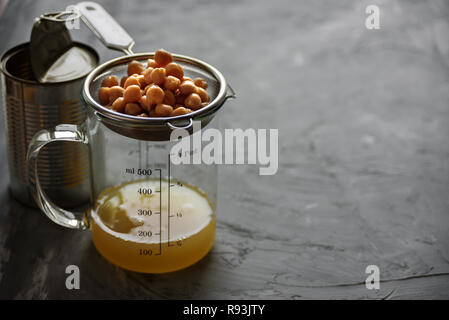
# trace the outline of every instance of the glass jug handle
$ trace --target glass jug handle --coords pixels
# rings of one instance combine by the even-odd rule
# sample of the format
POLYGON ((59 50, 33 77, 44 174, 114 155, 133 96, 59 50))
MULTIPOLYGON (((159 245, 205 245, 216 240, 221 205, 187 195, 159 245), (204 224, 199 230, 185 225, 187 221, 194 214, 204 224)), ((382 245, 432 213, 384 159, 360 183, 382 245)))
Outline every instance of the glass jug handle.
POLYGON ((67 124, 57 125, 53 130, 41 130, 34 135, 28 147, 27 160, 28 168, 34 173, 35 181, 32 180, 32 175, 29 176, 29 180, 30 190, 39 208, 54 222, 65 227, 84 230, 88 228, 88 223, 81 218, 76 218, 72 212, 62 209, 50 200, 45 193, 40 184, 37 165, 39 152, 44 146, 52 142, 59 141, 67 141, 88 144, 87 136, 79 126, 67 124))

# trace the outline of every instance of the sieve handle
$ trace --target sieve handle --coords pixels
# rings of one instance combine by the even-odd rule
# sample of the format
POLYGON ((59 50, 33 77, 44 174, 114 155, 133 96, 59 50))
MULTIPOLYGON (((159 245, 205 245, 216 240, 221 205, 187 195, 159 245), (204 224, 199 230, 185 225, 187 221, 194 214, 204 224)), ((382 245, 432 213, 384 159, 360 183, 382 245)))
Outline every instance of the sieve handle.
POLYGON ((42 130, 36 133, 32 139, 29 146, 27 156, 27 163, 28 167, 34 174, 34 182, 30 173, 29 178, 29 182, 30 190, 39 208, 54 222, 65 227, 84 230, 88 228, 88 223, 81 218, 76 218, 72 212, 62 209, 51 201, 45 193, 39 181, 38 168, 38 158, 40 150, 47 144, 58 141, 68 141, 86 144, 87 146, 88 142, 87 137, 79 126, 67 124, 57 125, 53 130, 42 130))
POLYGON ((82 20, 87 26, 108 48, 122 51, 128 54, 132 54, 132 48, 135 43, 131 37, 118 23, 100 4, 90 1, 77 3, 76 7, 80 12, 82 20))
POLYGON ((234 90, 228 83, 227 87, 226 96, 226 100, 229 99, 236 99, 236 95, 234 90))

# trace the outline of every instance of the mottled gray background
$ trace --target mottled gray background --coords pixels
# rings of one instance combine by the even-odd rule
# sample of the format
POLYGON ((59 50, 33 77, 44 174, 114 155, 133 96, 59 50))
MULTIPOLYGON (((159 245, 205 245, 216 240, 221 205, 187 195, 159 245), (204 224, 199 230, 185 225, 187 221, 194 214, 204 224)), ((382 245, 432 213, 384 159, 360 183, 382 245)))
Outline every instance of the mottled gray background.
MULTIPOLYGON (((257 166, 224 166, 220 168, 217 241, 212 252, 198 264, 183 271, 164 275, 144 275, 122 270, 108 263, 95 251, 89 233, 66 230, 54 224, 38 211, 21 206, 9 196, 4 129, 1 125, 0 193, 0 298, 54 299, 101 298, 139 299, 143 298, 322 299, 421 299, 449 298, 449 5, 446 1, 332 1, 256 1, 180 1, 100 1, 136 39, 135 51, 152 51, 160 47, 206 60, 221 70, 237 93, 238 99, 228 104, 222 113, 224 128, 279 128, 279 172, 274 176, 259 176, 257 166), (365 6, 376 3, 381 8, 381 30, 374 31, 365 29, 365 6), (65 289, 65 266, 75 264, 81 268, 81 290, 65 289), (379 265, 381 274, 380 290, 367 290, 364 286, 366 265, 379 265)), ((28 40, 33 18, 41 13, 64 9, 72 1, 40 0, 11 0, 0 18, 0 51, 28 40)), ((84 28, 74 34, 74 38, 90 43, 101 55, 103 61, 120 54, 106 49, 84 28)))

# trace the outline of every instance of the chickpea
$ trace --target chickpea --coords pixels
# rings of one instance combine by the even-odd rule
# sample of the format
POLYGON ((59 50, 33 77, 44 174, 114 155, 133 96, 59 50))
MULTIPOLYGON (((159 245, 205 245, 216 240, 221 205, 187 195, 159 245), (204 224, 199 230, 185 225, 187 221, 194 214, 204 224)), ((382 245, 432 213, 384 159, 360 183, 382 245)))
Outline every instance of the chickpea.
POLYGON ((159 85, 163 83, 164 83, 166 75, 166 70, 163 68, 155 68, 151 73, 151 75, 150 76, 153 83, 159 85))
POLYGON ((173 62, 168 64, 165 66, 167 76, 173 76, 181 80, 183 80, 184 75, 184 71, 182 67, 178 64, 173 62))
POLYGON ((206 89, 208 88, 208 85, 206 81, 201 78, 195 78, 193 81, 196 86, 201 88, 206 89))
POLYGON ((149 103, 154 104, 159 104, 163 102, 165 94, 163 90, 158 86, 156 85, 152 85, 147 89, 146 93, 147 99, 149 103))
POLYGON ((142 110, 140 106, 136 103, 127 103, 125 106, 125 113, 127 114, 136 116, 142 113, 142 110))
POLYGON ((173 92, 175 92, 178 87, 179 87, 180 83, 181 83, 179 79, 173 76, 169 76, 165 78, 164 85, 165 88, 173 92))
POLYGON ((123 113, 125 111, 125 107, 126 103, 123 97, 119 97, 113 102, 112 107, 113 110, 119 112, 123 113))
POLYGON ((201 99, 199 95, 195 93, 192 93, 188 96, 187 96, 184 102, 185 106, 193 110, 196 110, 200 108, 201 106, 201 99))
POLYGON ((188 95, 196 92, 196 87, 192 81, 183 81, 179 87, 180 91, 183 95, 188 95))
POLYGON ((145 80, 144 75, 139 75, 138 74, 137 79, 139 82, 141 88, 144 88, 147 84, 145 80))
POLYGON ((163 104, 159 103, 161 104, 157 104, 154 110, 155 110, 156 115, 164 117, 166 117, 170 116, 170 115, 173 110, 172 106, 166 105, 167 104, 163 104))
POLYGON ((156 63, 160 66, 165 66, 173 61, 172 55, 168 52, 163 49, 160 49, 155 52, 155 55, 154 59, 156 63))
POLYGON ((147 67, 147 68, 151 67, 152 68, 157 68, 158 66, 158 64, 154 61, 156 60, 154 60, 150 58, 149 60, 148 58, 147 67))
POLYGON ((127 76, 123 76, 120 81, 120 86, 123 87, 124 87, 125 83, 128 78, 127 76))
POLYGON ((175 109, 171 112, 170 116, 177 116, 187 114, 191 112, 192 112, 191 109, 186 108, 181 106, 182 107, 179 107, 175 109))
POLYGON ((131 61, 127 67, 127 76, 120 78, 120 86, 117 76, 113 75, 105 76, 101 82, 101 86, 98 92, 98 100, 104 106, 115 111, 141 117, 163 117, 183 115, 199 109, 208 105, 211 99, 207 91, 208 85, 206 81, 202 78, 198 77, 193 80, 189 77, 184 75, 184 68, 180 64, 173 62, 173 56, 164 49, 160 49, 155 52, 154 59, 148 59, 146 66, 139 61, 135 60, 131 61))
POLYGON ((184 105, 184 103, 186 96, 182 95, 179 91, 176 95, 175 93, 175 103, 180 105, 184 105))
POLYGON ((201 87, 197 87, 196 89, 196 93, 200 96, 202 102, 209 102, 210 100, 210 98, 206 90, 201 87))
POLYGON ((141 98, 141 94, 140 87, 137 85, 131 85, 125 89, 123 96, 126 102, 130 103, 131 102, 138 102, 141 98))
POLYGON ((136 85, 140 86, 140 84, 137 78, 133 76, 129 76, 126 81, 125 80, 124 87, 125 89, 131 85, 136 85))
POLYGON ((122 97, 124 93, 124 89, 122 87, 118 86, 114 86, 110 88, 109 89, 109 103, 112 104, 117 98, 122 97))
POLYGON ((150 103, 149 102, 146 95, 143 95, 140 100, 141 101, 139 101, 142 108, 148 112, 151 110, 153 105, 150 103))
POLYGON ((102 81, 101 86, 104 87, 109 87, 116 86, 120 83, 118 83, 118 78, 114 75, 110 76, 108 76, 102 81))
POLYGON ((109 102, 110 88, 108 87, 101 87, 98 92, 98 97, 100 104, 105 105, 107 105, 109 102))
POLYGON ((171 106, 175 105, 175 96, 172 92, 168 90, 164 90, 165 95, 162 103, 164 104, 171 105, 171 106))
POLYGON ((153 82, 151 78, 151 74, 154 69, 155 68, 150 67, 148 68, 144 71, 144 78, 147 84, 151 84, 153 82))
POLYGON ((128 65, 128 71, 127 69, 128 76, 130 76, 134 74, 142 74, 140 73, 144 70, 144 66, 139 62, 135 60, 132 60, 128 65))

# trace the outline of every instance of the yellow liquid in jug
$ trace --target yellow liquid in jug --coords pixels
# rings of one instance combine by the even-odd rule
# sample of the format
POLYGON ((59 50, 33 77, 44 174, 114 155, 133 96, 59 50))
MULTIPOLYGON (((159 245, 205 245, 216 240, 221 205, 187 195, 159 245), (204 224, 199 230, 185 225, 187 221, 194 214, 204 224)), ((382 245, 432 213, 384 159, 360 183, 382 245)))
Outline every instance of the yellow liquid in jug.
POLYGON ((167 181, 156 179, 129 182, 119 186, 106 189, 100 195, 94 208, 90 211, 92 235, 93 241, 98 251, 109 261, 123 268, 134 271, 149 273, 163 273, 177 270, 190 266, 206 255, 212 247, 215 237, 216 222, 214 211, 204 193, 194 187, 171 180, 170 195, 170 208, 168 208, 168 188, 167 181))

